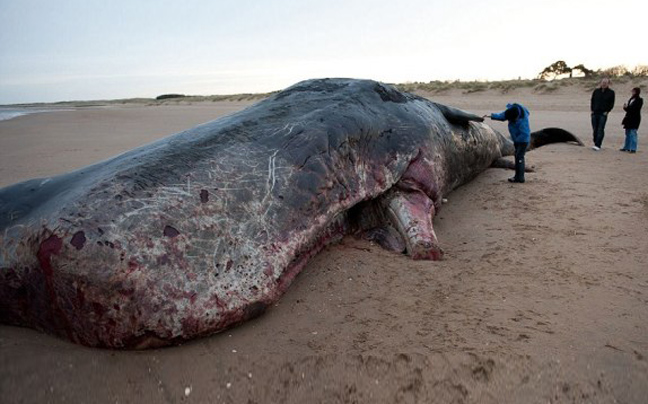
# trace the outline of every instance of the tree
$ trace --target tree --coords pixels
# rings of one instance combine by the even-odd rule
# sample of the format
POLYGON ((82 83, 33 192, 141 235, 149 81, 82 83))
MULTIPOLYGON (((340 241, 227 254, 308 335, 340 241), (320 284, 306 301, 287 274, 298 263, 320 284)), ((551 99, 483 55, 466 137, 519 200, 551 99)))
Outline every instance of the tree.
POLYGON ((647 77, 648 75, 648 65, 637 65, 631 72, 633 76, 638 77, 647 77))
MULTIPOLYGON (((572 72, 577 70, 583 73, 586 78, 594 76, 596 72, 587 68, 582 64, 578 64, 580 65, 575 66, 572 68, 572 72)), ((571 78, 571 73, 570 76, 571 78)))
POLYGON ((611 77, 620 77, 626 75, 630 75, 630 72, 627 67, 622 65, 618 65, 610 68, 605 69, 602 71, 603 75, 611 77))
POLYGON ((185 95, 181 94, 164 94, 156 97, 156 100, 161 100, 177 98, 182 98, 186 97, 185 95))
POLYGON ((554 78, 554 79, 563 74, 568 74, 572 77, 572 69, 564 61, 560 60, 547 67, 541 72, 540 72, 538 77, 544 80, 550 77, 554 78))

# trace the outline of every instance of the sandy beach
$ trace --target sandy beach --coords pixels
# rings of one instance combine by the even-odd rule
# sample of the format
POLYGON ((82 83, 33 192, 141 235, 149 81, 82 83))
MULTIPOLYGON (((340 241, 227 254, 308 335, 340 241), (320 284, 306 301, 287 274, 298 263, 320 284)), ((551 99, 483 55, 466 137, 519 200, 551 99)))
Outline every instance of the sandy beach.
MULTIPOLYGON (((613 86, 618 98, 609 119, 602 151, 592 151, 589 103, 591 90, 571 85, 546 94, 527 88, 498 92, 423 94, 436 101, 480 114, 502 111, 507 102, 518 101, 530 108, 532 130, 561 126, 581 138, 587 147, 564 144, 550 145, 527 153, 527 164, 536 167, 524 184, 508 184, 509 170, 491 169, 447 196, 448 200, 433 223, 446 254, 443 262, 415 261, 350 236, 319 253, 306 267, 277 305, 259 318, 222 333, 172 348, 142 351, 108 351, 78 346, 30 329, 0 325, 0 395, 3 403, 643 403, 648 401, 648 129, 645 122, 639 130, 639 152, 633 155, 618 151, 623 144, 622 105, 629 97, 631 84, 613 86)), ((31 178, 63 173, 110 157, 152 141, 245 108, 253 102, 224 102, 185 105, 123 105, 34 114, 0 122, 0 187, 31 178)), ((507 134, 506 124, 493 122, 492 126, 507 134)))

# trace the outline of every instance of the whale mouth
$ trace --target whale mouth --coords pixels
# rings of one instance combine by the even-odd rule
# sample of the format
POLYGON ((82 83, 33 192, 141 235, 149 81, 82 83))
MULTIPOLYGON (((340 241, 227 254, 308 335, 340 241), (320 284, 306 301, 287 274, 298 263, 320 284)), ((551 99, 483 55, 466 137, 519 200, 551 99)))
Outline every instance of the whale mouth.
POLYGON ((433 219, 441 204, 442 199, 439 185, 435 180, 435 169, 431 159, 426 158, 423 152, 419 150, 418 154, 410 161, 409 165, 401 177, 390 189, 371 200, 361 202, 350 210, 349 215, 356 233, 361 233, 364 238, 374 241, 386 249, 406 254, 416 260, 442 260, 444 253, 439 243, 433 227, 433 219))
POLYGON ((421 192, 410 192, 399 190, 392 190, 380 196, 374 200, 365 202, 352 210, 351 216, 356 233, 368 240, 376 242, 382 247, 388 250, 405 254, 416 260, 443 260, 444 251, 440 246, 433 228, 433 219, 435 211, 434 203, 428 196, 421 192))
POLYGON ((443 250, 439 245, 438 240, 434 231, 432 222, 434 215, 434 205, 430 199, 422 193, 418 192, 404 193, 406 192, 395 192, 389 199, 387 203, 386 214, 389 223, 396 228, 397 232, 403 237, 406 248, 405 253, 415 260, 441 260, 443 257, 443 250))

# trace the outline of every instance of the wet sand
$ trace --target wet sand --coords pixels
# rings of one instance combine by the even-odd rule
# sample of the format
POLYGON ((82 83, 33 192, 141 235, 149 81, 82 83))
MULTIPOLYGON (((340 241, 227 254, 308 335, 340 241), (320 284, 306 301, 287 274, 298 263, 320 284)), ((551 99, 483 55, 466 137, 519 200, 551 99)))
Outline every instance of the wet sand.
MULTIPOLYGON (((648 141, 643 128, 639 130, 639 153, 632 155, 618 151, 623 142, 621 103, 627 98, 625 89, 617 90, 617 106, 610 116, 603 151, 591 151, 587 90, 571 88, 551 94, 535 94, 526 89, 510 93, 444 94, 432 97, 437 101, 480 113, 500 111, 512 99, 526 104, 532 112, 532 129, 555 126, 570 130, 586 143, 587 148, 564 144, 546 146, 527 154, 527 164, 537 167, 522 186, 505 182, 512 172, 493 168, 447 196, 448 201, 435 219, 435 229, 447 256, 440 262, 414 261, 352 236, 326 249, 310 262, 278 304, 261 317, 223 333, 172 348, 134 352, 99 350, 74 345, 29 329, 0 325, 0 395, 6 403, 339 403, 642 403, 648 396, 648 141)), ((69 171, 245 107, 245 103, 214 102, 206 105, 117 107, 31 115, 0 122, 0 185, 69 171)), ((493 126, 506 134, 506 125, 494 122, 493 126)))

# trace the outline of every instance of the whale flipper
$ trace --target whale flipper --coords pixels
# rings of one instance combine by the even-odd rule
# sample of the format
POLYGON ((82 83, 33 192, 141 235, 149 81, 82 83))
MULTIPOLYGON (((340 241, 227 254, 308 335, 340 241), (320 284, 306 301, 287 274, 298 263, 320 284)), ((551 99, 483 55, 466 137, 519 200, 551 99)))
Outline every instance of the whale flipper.
POLYGON ((480 116, 464 111, 459 109, 436 103, 434 103, 448 121, 451 123, 459 125, 467 125, 471 121, 479 122, 483 122, 484 118, 480 116))

